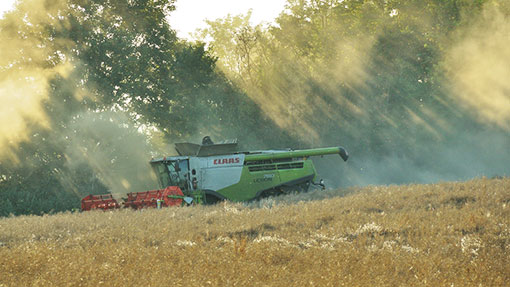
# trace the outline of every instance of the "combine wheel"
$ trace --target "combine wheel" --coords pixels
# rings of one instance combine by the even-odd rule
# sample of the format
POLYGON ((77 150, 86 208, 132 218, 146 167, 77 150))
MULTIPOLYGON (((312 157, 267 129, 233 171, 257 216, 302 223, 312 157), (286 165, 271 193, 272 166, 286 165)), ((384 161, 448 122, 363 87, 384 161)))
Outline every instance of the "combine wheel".
POLYGON ((282 187, 283 194, 302 193, 304 193, 308 191, 310 186, 310 182, 304 182, 299 184, 291 186, 286 186, 282 187))
POLYGON ((284 189, 278 188, 274 188, 272 189, 266 190, 260 194, 258 198, 255 199, 258 200, 263 199, 265 198, 278 196, 284 194, 285 194, 283 190, 284 189))
POLYGON ((267 190, 261 193, 257 200, 263 199, 264 198, 290 194, 297 193, 303 193, 308 192, 309 188, 311 184, 310 182, 303 182, 303 183, 295 185, 289 186, 282 186, 267 190))
POLYGON ((205 204, 208 205, 213 205, 223 201, 223 199, 221 199, 213 195, 209 194, 205 194, 205 204))

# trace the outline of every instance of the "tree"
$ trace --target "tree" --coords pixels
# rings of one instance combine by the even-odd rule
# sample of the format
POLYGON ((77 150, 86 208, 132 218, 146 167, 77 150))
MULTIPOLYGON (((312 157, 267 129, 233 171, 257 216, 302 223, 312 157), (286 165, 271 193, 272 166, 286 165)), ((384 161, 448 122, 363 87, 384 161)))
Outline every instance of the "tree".
POLYGON ((24 0, 19 2, 16 10, 8 14, 0 23, 2 53, 10 51, 0 57, 0 95, 7 104, 1 121, 15 120, 14 128, 5 130, 0 139, 0 145, 10 152, 1 155, 0 170, 0 209, 5 208, 1 215, 54 212, 79 207, 79 198, 91 193, 122 193, 148 188, 145 184, 151 182, 147 162, 151 155, 162 152, 168 142, 187 140, 199 140, 205 134, 219 138, 243 136, 251 145, 262 141, 274 124, 262 116, 259 108, 216 69, 216 59, 205 50, 203 44, 194 44, 179 40, 165 19, 174 8, 173 1, 149 1, 141 0, 119 1, 80 0, 54 1, 24 0), (23 105, 18 94, 23 94, 31 105, 23 105), (155 138, 163 138, 163 144, 157 147, 153 144, 155 138))

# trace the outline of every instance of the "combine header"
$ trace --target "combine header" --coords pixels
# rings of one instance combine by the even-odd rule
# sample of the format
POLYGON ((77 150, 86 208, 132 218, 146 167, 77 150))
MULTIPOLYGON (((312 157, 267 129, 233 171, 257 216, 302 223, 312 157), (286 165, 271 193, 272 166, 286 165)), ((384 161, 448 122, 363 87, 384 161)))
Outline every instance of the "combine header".
POLYGON ((81 202, 81 209, 84 210, 101 209, 105 210, 119 208, 120 206, 117 201, 113 198, 111 194, 107 194, 105 195, 89 195, 82 199, 81 202))
POLYGON ((192 204, 212 204, 223 200, 238 201, 246 201, 296 191, 307 191, 311 185, 324 187, 321 179, 318 183, 315 168, 312 161, 309 157, 337 154, 346 162, 348 158, 348 152, 342 147, 334 147, 298 150, 270 150, 241 152, 237 151, 237 141, 214 144, 209 137, 205 137, 201 145, 189 143, 176 143, 175 147, 180 156, 165 157, 151 160, 150 163, 158 178, 161 189, 149 191, 129 193, 121 205, 110 195, 90 195, 82 199, 82 210, 101 209, 105 210, 126 207, 137 209, 148 207, 155 207, 178 206, 192 204))
POLYGON ((186 203, 192 203, 193 198, 184 196, 184 195, 180 188, 176 186, 169 186, 160 190, 153 190, 149 191, 128 193, 126 198, 123 199, 122 205, 118 203, 116 199, 113 198, 111 194, 103 195, 90 195, 82 199, 81 207, 83 211, 98 209, 104 210, 115 209, 122 207, 128 208, 139 209, 148 207, 157 208, 173 206, 180 206, 186 203))
POLYGON ((164 189, 141 192, 137 192, 129 193, 127 198, 124 202, 124 207, 130 207, 134 209, 140 209, 146 207, 152 207, 156 208, 174 206, 178 206, 182 205, 184 199, 186 198, 180 188, 175 186, 169 186, 164 189))

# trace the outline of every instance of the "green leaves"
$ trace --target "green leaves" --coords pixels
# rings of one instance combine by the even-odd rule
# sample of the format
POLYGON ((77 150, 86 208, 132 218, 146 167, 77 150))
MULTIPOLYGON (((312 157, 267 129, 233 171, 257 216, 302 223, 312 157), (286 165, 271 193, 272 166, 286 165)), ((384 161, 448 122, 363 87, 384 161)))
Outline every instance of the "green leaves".
POLYGON ((0 96, 5 105, 1 107, 0 145, 2 152, 0 156, 0 199, 1 215, 50 212, 79 207, 79 198, 90 193, 124 192, 131 189, 139 191, 148 181, 146 161, 157 152, 168 154, 168 143, 188 139, 199 140, 206 134, 219 139, 241 137, 247 141, 260 138, 258 132, 274 126, 266 119, 262 119, 259 108, 215 67, 218 59, 205 50, 204 44, 189 43, 178 39, 166 20, 174 9, 174 0, 108 0, 65 0, 55 1, 21 0, 17 10, 1 21, 0 96), (3 124, 10 120, 12 125, 3 124))
MULTIPOLYGON (((202 35, 203 39, 212 39, 209 45, 211 53, 218 57, 219 68, 256 102, 267 116, 294 137, 312 145, 343 144, 360 157, 352 160, 352 178, 358 177, 368 163, 386 158, 401 158, 400 165, 415 164, 422 170, 437 170, 439 166, 424 154, 431 154, 430 147, 439 145, 447 155, 450 148, 467 136, 460 131, 469 131, 470 135, 489 129, 496 139, 502 136, 508 140, 508 134, 501 134, 501 128, 508 128, 507 119, 494 115, 507 114, 493 104, 507 98, 500 88, 507 73, 498 63, 508 62, 507 48, 499 45, 501 35, 490 41, 483 40, 507 30, 502 15, 509 15, 504 1, 415 0, 407 1, 312 0, 300 1, 289 0, 284 11, 276 20, 276 24, 267 28, 249 26, 249 15, 230 16, 211 22, 202 35), (236 35, 244 31, 251 31, 249 41, 237 41, 236 35), (499 46, 498 51, 479 56, 489 49, 484 43, 499 46), (474 116, 476 109, 492 124, 488 125, 474 116), (448 66, 453 62, 458 67, 467 68, 455 70, 448 66), (494 68, 500 75, 489 72, 494 68), (467 105, 475 106, 466 110, 467 105), (475 103, 484 103, 477 107, 475 103)), ((485 141, 479 137, 474 145, 485 141)), ((480 169, 490 170, 490 164, 480 169)), ((370 177, 362 182, 373 182, 370 177)))

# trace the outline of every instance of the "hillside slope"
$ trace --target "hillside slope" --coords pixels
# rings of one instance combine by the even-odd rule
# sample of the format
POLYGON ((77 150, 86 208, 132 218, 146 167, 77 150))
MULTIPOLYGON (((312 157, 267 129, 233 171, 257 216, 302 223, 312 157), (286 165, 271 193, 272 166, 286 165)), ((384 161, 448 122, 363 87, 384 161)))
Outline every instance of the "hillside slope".
POLYGON ((0 219, 0 286, 131 286, 229 286, 233 285, 308 286, 503 286, 510 282, 510 178, 488 179, 483 178, 459 183, 443 183, 427 185, 374 186, 349 190, 320 192, 287 196, 247 205, 230 203, 158 210, 70 213, 39 217, 25 216, 0 219), (348 192, 345 197, 330 196, 348 192), (330 198, 313 200, 321 196, 330 198))

